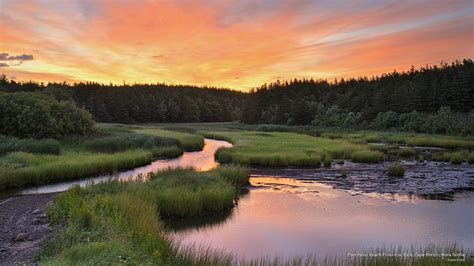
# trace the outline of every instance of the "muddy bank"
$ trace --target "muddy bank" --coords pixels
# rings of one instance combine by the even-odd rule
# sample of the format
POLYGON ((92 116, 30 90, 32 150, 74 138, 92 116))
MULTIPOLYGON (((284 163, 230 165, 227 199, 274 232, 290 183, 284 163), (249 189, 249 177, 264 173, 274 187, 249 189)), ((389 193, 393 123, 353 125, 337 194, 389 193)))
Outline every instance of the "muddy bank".
POLYGON ((308 169, 294 169, 290 168, 280 169, 272 169, 256 168, 252 169, 253 176, 268 176, 289 177, 308 182, 319 182, 327 184, 337 189, 348 190, 354 192, 388 194, 399 194, 413 196, 428 199, 451 199, 455 192, 474 190, 474 165, 465 164, 459 165, 453 165, 448 163, 425 161, 426 162, 406 161, 401 162, 406 166, 405 177, 391 177, 387 175, 388 162, 377 164, 364 164, 345 161, 344 164, 335 164, 330 168, 308 169))
POLYGON ((51 193, 47 194, 42 194, 8 198, 0 201, 0 265, 11 265, 17 263, 25 263, 29 264, 33 262, 32 257, 33 252, 38 250, 42 241, 48 239, 52 236, 52 232, 45 214, 46 207, 58 193, 51 193))

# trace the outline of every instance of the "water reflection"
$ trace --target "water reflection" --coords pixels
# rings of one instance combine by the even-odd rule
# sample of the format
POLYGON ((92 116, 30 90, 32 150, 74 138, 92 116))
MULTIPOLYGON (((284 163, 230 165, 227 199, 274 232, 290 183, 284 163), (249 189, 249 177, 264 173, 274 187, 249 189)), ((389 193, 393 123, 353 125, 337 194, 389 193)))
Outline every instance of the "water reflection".
POLYGON ((138 167, 128 171, 124 171, 116 174, 101 175, 101 176, 79 180, 46 185, 20 191, 14 193, 23 195, 34 194, 48 193, 64 191, 74 185, 80 184, 79 185, 84 186, 93 182, 102 182, 110 179, 111 178, 117 178, 121 180, 127 180, 134 179, 141 175, 144 175, 150 172, 155 172, 169 168, 184 167, 190 167, 200 171, 206 171, 217 167, 218 165, 214 158, 215 152, 221 147, 230 147, 233 145, 228 142, 208 139, 205 139, 205 145, 203 150, 195 152, 186 152, 180 157, 173 159, 158 160, 154 161, 148 165, 142 167, 138 167))
POLYGON ((339 255, 358 250, 366 250, 370 248, 394 245, 406 246, 448 242, 461 244, 466 248, 474 248, 474 193, 468 192, 457 195, 453 201, 424 200, 412 198, 408 201, 386 199, 388 198, 361 194, 353 194, 342 190, 334 189, 328 185, 317 182, 309 182, 286 178, 259 177, 251 179, 251 186, 247 195, 240 199, 239 203, 228 219, 214 223, 207 223, 196 224, 194 228, 188 223, 182 231, 175 229, 169 233, 172 238, 180 241, 185 246, 192 245, 203 246, 234 253, 245 258, 279 255, 285 257, 304 255, 310 253, 326 255, 339 255))

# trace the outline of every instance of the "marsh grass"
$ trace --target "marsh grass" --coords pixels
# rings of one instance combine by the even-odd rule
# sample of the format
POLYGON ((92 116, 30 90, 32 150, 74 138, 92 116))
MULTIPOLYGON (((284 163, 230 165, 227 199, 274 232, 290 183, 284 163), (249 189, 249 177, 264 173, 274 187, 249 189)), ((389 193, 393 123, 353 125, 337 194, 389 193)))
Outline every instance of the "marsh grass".
POLYGON ((391 176, 397 176, 399 177, 404 176, 405 172, 405 166, 402 164, 397 163, 393 163, 389 165, 388 170, 388 175, 391 176))
POLYGON ((155 136, 143 134, 131 133, 124 134, 120 134, 101 137, 88 140, 84 141, 82 145, 84 147, 89 151, 97 152, 110 153, 114 153, 134 149, 152 149, 157 147, 168 146, 179 146, 180 144, 178 140, 167 137, 155 136))
POLYGON ((339 159, 350 158, 352 152, 356 150, 364 149, 363 145, 354 144, 344 140, 332 140, 310 136, 302 134, 279 132, 267 133, 269 132, 241 131, 234 131, 230 132, 213 132, 216 134, 224 134, 229 138, 233 140, 235 146, 231 148, 222 148, 217 151, 215 156, 218 161, 222 163, 232 163, 244 165, 271 167, 285 167, 289 166, 304 167, 320 167, 325 158, 327 164, 330 159, 339 159))
MULTIPOLYGON (((248 175, 248 170, 233 166, 218 171, 198 172, 188 169, 176 169, 163 171, 135 181, 125 182, 115 180, 91 185, 84 188, 76 186, 56 197, 46 212, 52 224, 63 225, 52 241, 45 242, 35 258, 43 264, 116 264, 123 263, 130 264, 177 265, 173 262, 191 261, 178 256, 170 241, 165 237, 160 217, 185 217, 217 212, 233 207, 238 193, 234 186, 235 180, 243 180, 242 175, 248 175)), ((207 262, 211 257, 201 255, 201 261, 207 262)))
POLYGON ((14 188, 43 184, 67 180, 104 173, 108 173, 146 164, 152 160, 152 156, 151 152, 142 150, 133 150, 112 154, 91 153, 83 152, 69 152, 59 155, 53 155, 35 154, 19 152, 11 153, 4 157, 12 163, 20 164, 23 167, 10 167, 0 166, 0 190, 14 188))
POLYGON ((370 163, 376 163, 380 162, 384 160, 384 155, 382 152, 369 150, 358 150, 360 151, 356 151, 351 154, 351 160, 355 162, 370 163))
POLYGON ((0 156, 6 154, 10 152, 14 152, 18 151, 35 153, 44 154, 60 154, 60 144, 57 140, 49 139, 42 139, 40 140, 28 138, 29 139, 20 139, 13 137, 0 135, 0 156))
POLYGON ((474 152, 472 152, 468 154, 468 158, 467 159, 469 164, 474 164, 474 152))
POLYGON ((449 160, 451 164, 460 164, 464 161, 464 157, 463 153, 459 152, 455 152, 457 153, 452 153, 449 160))
POLYGON ((118 171, 144 165, 151 162, 153 158, 174 158, 183 154, 183 142, 190 150, 202 148, 203 142, 202 136, 170 131, 149 129, 153 134, 138 133, 133 130, 142 130, 142 127, 133 127, 121 125, 99 124, 96 134, 85 137, 70 137, 59 140, 44 140, 22 139, 0 136, 0 150, 5 153, 0 155, 0 190, 18 188, 35 185, 39 185, 118 171))
POLYGON ((183 154, 183 150, 180 148, 176 146, 165 146, 163 147, 157 147, 152 149, 151 151, 154 158, 175 158, 180 156, 183 154))
POLYGON ((403 148, 399 149, 398 154, 399 156, 403 158, 407 158, 414 157, 417 153, 415 149, 410 147, 405 147, 407 148, 403 148))
POLYGON ((182 132, 166 130, 158 128, 150 127, 140 127, 132 130, 135 132, 150 135, 175 139, 179 140, 179 146, 186 151, 197 151, 201 150, 204 146, 204 137, 200 135, 182 132))

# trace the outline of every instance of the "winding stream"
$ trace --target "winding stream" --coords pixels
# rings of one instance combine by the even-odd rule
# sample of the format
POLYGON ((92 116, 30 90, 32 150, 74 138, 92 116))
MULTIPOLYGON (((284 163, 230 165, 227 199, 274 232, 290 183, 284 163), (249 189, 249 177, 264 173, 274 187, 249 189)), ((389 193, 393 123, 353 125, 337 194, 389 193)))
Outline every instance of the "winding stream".
MULTIPOLYGON (((388 178, 385 172, 386 164, 356 164, 346 161, 344 166, 336 165, 329 169, 252 169, 251 185, 244 188, 237 206, 230 211, 216 215, 180 220, 166 220, 168 233, 172 238, 180 241, 183 246, 202 246, 246 258, 252 258, 270 256, 291 257, 313 253, 321 255, 338 255, 385 246, 400 246, 457 243, 468 249, 474 249, 474 192, 470 192, 474 186, 474 170, 472 165, 459 165, 407 162, 407 172, 405 178, 388 178), (426 197, 432 195, 451 195, 448 197, 426 197), (339 170, 346 168, 344 176, 339 170)), ((214 159, 214 154, 219 147, 232 147, 229 142, 206 139, 204 149, 197 152, 186 152, 179 159, 157 160, 148 165, 113 175, 105 175, 76 181, 54 184, 18 191, 20 195, 38 194, 63 191, 76 184, 81 186, 114 178, 125 180, 133 179, 140 175, 173 167, 193 167, 200 172, 214 168, 219 164, 214 159)))

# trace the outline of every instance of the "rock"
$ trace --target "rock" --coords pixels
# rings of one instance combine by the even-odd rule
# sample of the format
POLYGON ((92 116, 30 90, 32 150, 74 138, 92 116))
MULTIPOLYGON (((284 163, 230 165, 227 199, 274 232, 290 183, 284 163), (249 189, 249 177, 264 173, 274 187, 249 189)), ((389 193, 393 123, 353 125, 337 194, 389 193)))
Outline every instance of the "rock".
POLYGON ((343 165, 344 164, 344 160, 338 160, 334 162, 339 165, 343 165))
POLYGON ((42 212, 38 209, 36 209, 32 211, 33 216, 34 215, 41 214, 42 212))
POLYGON ((27 240, 27 235, 24 233, 20 233, 15 237, 14 236, 13 240, 18 242, 27 240))
POLYGON ((33 222, 34 225, 40 225, 46 223, 46 221, 44 219, 40 218, 35 218, 33 222))

